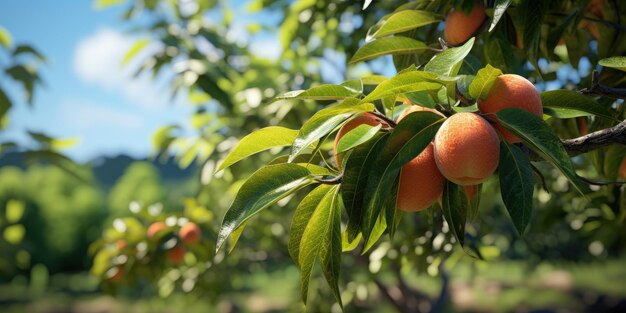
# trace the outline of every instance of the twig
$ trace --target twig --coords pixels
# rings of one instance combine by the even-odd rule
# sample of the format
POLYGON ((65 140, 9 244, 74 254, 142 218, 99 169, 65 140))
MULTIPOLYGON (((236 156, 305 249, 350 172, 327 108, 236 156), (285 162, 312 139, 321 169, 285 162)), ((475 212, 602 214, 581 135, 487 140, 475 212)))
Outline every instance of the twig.
POLYGON ((389 119, 386 115, 382 113, 377 110, 376 110, 373 112, 370 113, 373 114, 378 117, 384 120, 390 127, 394 127, 397 125, 396 122, 391 119, 389 119))
POLYGON ((591 95, 589 94, 604 96, 613 98, 618 99, 626 99, 626 88, 614 88, 603 85, 599 83, 598 72, 594 71, 592 75, 592 84, 590 88, 585 88, 580 90, 579 92, 586 95, 591 95))
MULTIPOLYGON (((585 20, 587 20, 598 23, 601 23, 612 27, 619 31, 626 31, 626 26, 613 22, 599 19, 586 16, 583 15, 581 18, 585 20)), ((568 16, 570 14, 558 12, 550 12, 549 15, 564 17, 568 16)))
POLYGON ((611 185, 622 185, 626 184, 626 181, 615 181, 603 182, 599 182, 593 181, 581 176, 578 176, 580 179, 590 185, 602 186, 611 185))
POLYGON ((565 149, 570 156, 574 156, 614 144, 626 145, 626 119, 613 127, 601 130, 576 138, 564 140, 561 141, 565 149))
POLYGON ((319 179, 315 179, 315 181, 321 184, 333 185, 340 184, 342 180, 343 176, 343 172, 341 175, 334 177, 330 179, 325 179, 321 178, 319 179))

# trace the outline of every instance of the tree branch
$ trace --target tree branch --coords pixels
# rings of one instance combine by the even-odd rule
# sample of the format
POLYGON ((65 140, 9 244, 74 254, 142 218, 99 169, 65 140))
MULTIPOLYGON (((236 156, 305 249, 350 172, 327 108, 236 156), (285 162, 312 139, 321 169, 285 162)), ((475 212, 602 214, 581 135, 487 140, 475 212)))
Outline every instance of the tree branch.
POLYGON ((563 146, 570 156, 574 156, 614 144, 626 145, 626 120, 613 127, 601 130, 573 139, 562 140, 563 146))
POLYGON ((604 96, 617 99, 626 99, 626 88, 614 88, 603 85, 599 83, 598 72, 594 71, 592 75, 592 84, 590 88, 585 88, 580 90, 580 93, 587 95, 597 95, 604 96))

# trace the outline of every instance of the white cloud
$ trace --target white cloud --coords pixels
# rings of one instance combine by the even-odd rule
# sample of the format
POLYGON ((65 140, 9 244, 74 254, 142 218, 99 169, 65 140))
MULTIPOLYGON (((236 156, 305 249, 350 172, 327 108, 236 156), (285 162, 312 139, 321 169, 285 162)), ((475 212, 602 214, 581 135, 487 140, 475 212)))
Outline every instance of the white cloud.
MULTIPOLYGON (((73 60, 74 70, 80 79, 118 93, 128 101, 150 111, 161 110, 165 108, 170 101, 168 88, 160 88, 147 74, 139 77, 132 77, 133 69, 137 68, 137 62, 122 66, 121 61, 136 40, 116 30, 103 28, 81 41, 76 47, 73 60)), ((136 56, 137 61, 157 47, 153 45, 146 48, 143 52, 136 56)))
POLYGON ((73 125, 79 130, 83 131, 89 129, 113 127, 127 129, 136 129, 143 126, 144 122, 141 116, 133 113, 120 110, 110 106, 92 102, 88 100, 71 100, 63 103, 62 108, 63 116, 73 125))
POLYGON ((266 58, 273 61, 278 60, 282 51, 282 48, 278 38, 270 37, 271 38, 266 38, 259 40, 254 40, 250 45, 250 51, 256 55, 256 56, 266 58))

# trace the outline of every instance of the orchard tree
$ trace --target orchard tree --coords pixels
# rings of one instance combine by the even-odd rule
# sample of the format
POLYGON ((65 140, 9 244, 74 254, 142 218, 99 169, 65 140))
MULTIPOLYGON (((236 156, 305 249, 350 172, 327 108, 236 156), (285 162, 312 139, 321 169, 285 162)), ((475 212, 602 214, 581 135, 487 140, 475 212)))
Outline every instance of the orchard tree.
MULTIPOLYGON (((441 309, 449 286, 446 267, 466 254, 477 259, 511 258, 584 260, 623 254, 626 193, 620 181, 625 180, 626 126, 624 115, 626 52, 626 7, 618 1, 475 1, 396 1, 339 2, 329 1, 251 1, 251 8, 284 11, 280 34, 283 52, 277 64, 259 60, 244 46, 222 41, 233 20, 227 7, 223 7, 224 25, 203 24, 202 14, 218 7, 212 0, 188 12, 173 2, 131 1, 126 19, 143 10, 162 18, 143 30, 160 43, 158 52, 147 59, 143 68, 159 75, 175 59, 188 66, 173 76, 173 89, 187 91, 192 101, 201 99, 195 120, 200 140, 210 144, 176 151, 177 144, 186 139, 175 135, 176 126, 168 126, 155 136, 158 149, 179 155, 183 165, 196 158, 204 164, 201 191, 195 201, 204 209, 223 204, 225 191, 238 191, 216 232, 213 216, 201 225, 205 252, 215 244, 216 254, 194 252, 192 261, 174 265, 198 264, 203 257, 220 260, 220 266, 240 266, 245 252, 233 249, 238 240, 263 242, 275 234, 284 245, 301 272, 301 296, 306 304, 313 267, 317 260, 339 307, 344 301, 358 307, 374 307, 373 303, 363 303, 346 281, 368 280, 399 311, 441 309), (417 271, 443 278, 439 298, 418 289, 406 274, 417 271), (312 61, 329 62, 343 73, 343 83, 327 84, 318 70, 310 71, 312 61), (285 223, 292 216, 288 239, 269 231, 268 223, 285 223), (225 56, 216 60, 197 43, 206 39, 225 56), (376 74, 384 64, 395 67, 396 75, 389 77, 376 74), (348 58, 346 67, 324 52, 329 49, 348 58), (241 138, 236 146, 218 143, 234 137, 241 138), (263 89, 264 105, 250 94, 263 89), (250 60, 246 66, 236 62, 242 56, 250 60), (288 79, 271 79, 279 71, 288 79), (299 89, 271 97, 287 88, 299 89), (231 253, 224 259, 225 245, 231 253)), ((105 237, 101 246, 108 254, 100 260, 97 273, 105 273, 113 285, 121 280, 112 269, 129 260, 158 273, 148 277, 156 280, 169 270, 165 251, 177 246, 187 216, 171 219, 160 242, 146 246, 152 258, 139 258, 134 250, 124 258, 117 258, 116 241, 125 233, 105 237)), ((150 226, 169 217, 158 213, 137 222, 137 247, 147 240, 150 226)), ((318 299, 307 304, 311 310, 330 310, 330 305, 318 299)), ((278 246, 260 244, 258 250, 278 251, 278 246)), ((207 282, 217 282, 222 276, 209 274, 207 282)), ((135 281, 146 272, 132 271, 135 281)), ((143 41, 128 56, 147 44, 143 41)))
MULTIPOLYGON (((224 218, 217 239, 218 250, 230 241, 230 250, 253 217, 280 200, 297 192, 307 193, 294 212, 289 237, 289 253, 301 270, 302 298, 306 302, 312 268, 317 259, 338 304, 342 304, 339 284, 342 253, 358 249, 358 254, 366 255, 386 233, 391 241, 399 230, 412 226, 402 221, 425 218, 445 221, 437 232, 453 234, 449 240, 477 258, 482 258, 476 239, 467 240, 467 224, 480 219, 479 209, 483 183, 497 181, 501 198, 513 225, 520 235, 524 235, 533 214, 535 189, 549 189, 543 173, 533 164, 543 161, 553 166, 568 182, 566 193, 593 202, 599 186, 621 185, 624 178, 624 147, 626 136, 623 107, 626 58, 618 57, 626 52, 625 29, 619 22, 626 17, 626 7, 616 1, 472 1, 416 1, 401 5, 370 28, 366 41, 352 57, 349 63, 357 63, 392 54, 398 74, 390 78, 373 75, 335 85, 320 85, 306 90, 292 91, 277 97, 273 101, 310 100, 336 100, 309 118, 298 130, 270 127, 258 130, 243 138, 218 167, 218 172, 254 154, 278 146, 290 146, 289 152, 282 160, 259 169, 245 181, 224 218), (569 82, 562 88, 539 92, 533 82, 544 90, 555 74, 549 64, 567 64, 581 85, 569 82), (582 154, 592 154, 595 180, 579 175, 576 170, 582 154), (579 121, 578 138, 568 138, 573 133, 563 128, 569 120, 579 121), (600 72, 579 70, 582 56, 594 66, 601 66, 600 72), (327 148, 333 139, 332 152, 327 148)), ((617 223, 623 227, 625 194, 622 189, 612 202, 617 223)), ((404 297, 395 305, 402 310, 410 310, 412 292, 402 292, 404 297)), ((401 241, 412 242, 405 233, 401 241)))

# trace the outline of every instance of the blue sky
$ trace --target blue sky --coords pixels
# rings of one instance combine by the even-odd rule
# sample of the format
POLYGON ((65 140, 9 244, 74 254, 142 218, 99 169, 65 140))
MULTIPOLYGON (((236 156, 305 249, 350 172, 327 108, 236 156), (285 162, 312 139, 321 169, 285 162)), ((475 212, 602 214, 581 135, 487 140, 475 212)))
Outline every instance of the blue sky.
MULTIPOLYGON (((27 145, 29 141, 26 131, 40 131, 59 138, 80 138, 79 143, 64 152, 78 161, 86 161, 102 155, 114 155, 125 153, 137 157, 146 157, 151 151, 151 136, 158 127, 172 123, 185 123, 194 109, 182 100, 170 101, 165 83, 144 78, 132 80, 119 61, 135 40, 124 32, 130 25, 119 18, 126 6, 116 6, 103 10, 94 9, 92 2, 87 0, 49 1, 22 0, 0 2, 0 25, 10 32, 15 43, 31 44, 48 57, 50 63, 40 69, 46 86, 36 91, 34 107, 29 107, 21 98, 19 88, 9 88, 15 104, 10 113, 10 123, 8 128, 0 133, 0 141, 14 140, 27 145)), ((276 39, 267 34, 253 40, 253 44, 262 44, 268 56, 273 57, 278 51, 276 39), (273 49, 265 49, 269 45, 277 46, 273 49)), ((243 10, 242 1, 236 1, 238 10, 243 10)), ((6 88, 6 78, 1 78, 2 85, 6 88)), ((268 17, 275 22, 276 17, 268 17)))

